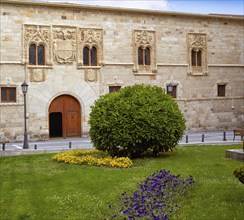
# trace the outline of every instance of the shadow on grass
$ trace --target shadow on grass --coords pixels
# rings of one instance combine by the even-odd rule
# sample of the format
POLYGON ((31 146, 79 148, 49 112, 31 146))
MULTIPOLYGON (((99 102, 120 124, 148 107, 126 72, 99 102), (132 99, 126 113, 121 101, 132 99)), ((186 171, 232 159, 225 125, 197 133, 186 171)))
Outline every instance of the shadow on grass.
POLYGON ((139 167, 147 165, 153 162, 154 163, 161 162, 163 160, 167 160, 171 158, 179 157, 181 155, 180 152, 181 150, 177 148, 176 148, 171 151, 167 152, 162 152, 157 156, 153 156, 149 154, 144 156, 145 157, 137 158, 132 160, 133 162, 133 167, 139 167))

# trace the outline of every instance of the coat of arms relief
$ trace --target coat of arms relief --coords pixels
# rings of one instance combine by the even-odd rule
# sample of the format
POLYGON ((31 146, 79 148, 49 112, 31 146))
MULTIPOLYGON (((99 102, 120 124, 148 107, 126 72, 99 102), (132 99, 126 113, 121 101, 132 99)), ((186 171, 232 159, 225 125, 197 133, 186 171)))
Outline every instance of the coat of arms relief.
POLYGON ((77 28, 67 27, 59 27, 55 26, 57 27, 53 27, 53 60, 61 64, 68 64, 72 63, 77 60, 76 59, 76 42, 77 32, 77 28))
POLYGON ((57 64, 70 64, 76 62, 78 67, 83 65, 83 48, 85 47, 92 48, 93 46, 96 47, 97 51, 98 66, 103 65, 103 30, 96 28, 81 28, 70 26, 61 26, 33 25, 25 24, 23 34, 23 62, 28 64, 29 54, 29 48, 30 44, 34 43, 38 45, 41 44, 45 46, 45 52, 46 66, 52 66, 54 60, 57 64))

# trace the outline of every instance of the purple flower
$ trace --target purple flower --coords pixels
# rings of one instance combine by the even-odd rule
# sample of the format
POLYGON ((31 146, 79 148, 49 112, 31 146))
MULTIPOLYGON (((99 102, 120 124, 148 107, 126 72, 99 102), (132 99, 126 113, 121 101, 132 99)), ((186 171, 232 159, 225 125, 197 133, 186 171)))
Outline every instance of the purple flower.
POLYGON ((159 220, 167 220, 174 213, 172 212, 179 208, 179 203, 185 194, 188 187, 190 187, 194 182, 193 177, 189 175, 189 178, 185 179, 179 175, 171 175, 169 171, 164 170, 160 170, 149 176, 145 181, 138 185, 138 189, 133 193, 131 197, 127 196, 126 192, 122 193, 122 195, 120 199, 121 203, 121 214, 124 219, 138 219, 142 217, 146 217, 150 219, 159 220))

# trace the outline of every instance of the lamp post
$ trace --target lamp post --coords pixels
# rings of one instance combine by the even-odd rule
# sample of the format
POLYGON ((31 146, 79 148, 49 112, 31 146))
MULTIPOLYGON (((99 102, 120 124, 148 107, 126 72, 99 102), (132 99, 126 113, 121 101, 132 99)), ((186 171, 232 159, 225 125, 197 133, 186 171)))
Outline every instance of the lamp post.
POLYGON ((170 82, 167 87, 167 89, 171 96, 172 96, 173 86, 174 85, 170 82))
POLYGON ((28 89, 28 85, 25 81, 21 86, 24 97, 24 140, 23 149, 29 149, 28 140, 27 133, 26 118, 26 94, 28 89))

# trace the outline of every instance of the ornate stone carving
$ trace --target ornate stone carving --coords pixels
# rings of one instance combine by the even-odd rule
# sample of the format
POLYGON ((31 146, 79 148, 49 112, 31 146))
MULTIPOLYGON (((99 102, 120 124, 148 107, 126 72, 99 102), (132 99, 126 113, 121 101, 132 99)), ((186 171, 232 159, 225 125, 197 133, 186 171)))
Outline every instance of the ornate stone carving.
POLYGON ((77 65, 79 66, 83 66, 83 48, 86 47, 90 48, 95 47, 96 47, 97 51, 97 60, 98 66, 102 66, 103 64, 103 31, 102 29, 92 28, 80 28, 78 31, 78 54, 77 65))
POLYGON ((207 59, 207 38, 206 34, 198 33, 189 33, 187 37, 187 54, 188 64, 188 75, 206 75, 208 74, 207 59), (201 65, 199 66, 192 66, 192 50, 197 51, 201 51, 201 65))
POLYGON ((157 72, 156 57, 156 44, 155 31, 145 30, 134 30, 133 37, 133 54, 134 66, 133 70, 135 73, 142 74, 152 74, 157 72), (138 65, 138 48, 141 47, 142 49, 149 48, 150 50, 150 65, 138 65))
POLYGON ((76 49, 77 29, 74 27, 54 26, 53 29, 53 60, 56 61, 61 64, 73 63, 76 59, 76 49))
POLYGON ((102 41, 102 30, 100 29, 80 29, 80 39, 83 43, 94 44, 100 44, 102 41))
POLYGON ((30 81, 33 82, 41 82, 45 81, 46 77, 46 70, 44 69, 37 69, 31 68, 30 70, 29 68, 30 77, 30 81))
POLYGON ((95 69, 86 69, 85 72, 85 81, 92 82, 96 82, 97 80, 97 71, 99 70, 95 69))
POLYGON ((50 26, 40 25, 31 25, 25 24, 23 28, 24 29, 23 34, 23 64, 28 63, 29 51, 29 45, 33 43, 34 44, 39 45, 41 44, 45 46, 45 51, 46 65, 51 65, 51 28, 50 26))
POLYGON ((191 46, 194 48, 202 48, 206 47, 206 35, 204 34, 189 34, 190 42, 191 46))
POLYGON ((140 46, 146 46, 150 45, 149 46, 154 44, 154 38, 155 32, 149 31, 144 30, 140 31, 135 30, 135 43, 140 46))

